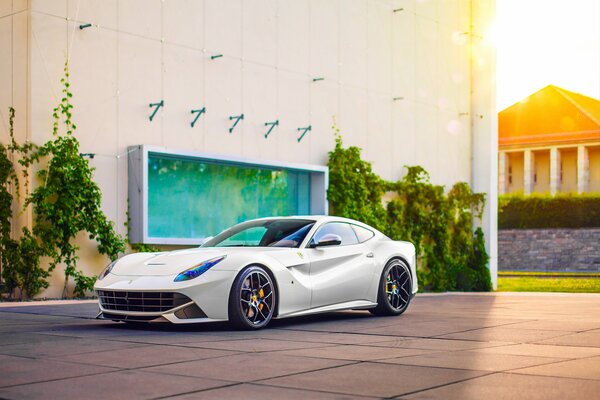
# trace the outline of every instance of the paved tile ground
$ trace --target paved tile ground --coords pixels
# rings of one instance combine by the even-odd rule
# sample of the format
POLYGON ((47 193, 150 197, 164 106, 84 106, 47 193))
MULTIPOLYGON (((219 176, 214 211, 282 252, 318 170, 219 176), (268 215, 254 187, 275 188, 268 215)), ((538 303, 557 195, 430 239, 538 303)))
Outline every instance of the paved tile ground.
POLYGON ((0 399, 64 399, 68 398, 143 399, 171 398, 180 399, 314 399, 387 398, 418 399, 531 399, 600 398, 600 295, 528 294, 499 293, 495 294, 464 294, 418 295, 402 317, 375 317, 366 312, 352 311, 277 321, 268 329, 256 332, 233 331, 225 324, 182 326, 159 324, 139 327, 93 319, 98 306, 95 302, 35 303, 27 306, 0 304, 0 399))

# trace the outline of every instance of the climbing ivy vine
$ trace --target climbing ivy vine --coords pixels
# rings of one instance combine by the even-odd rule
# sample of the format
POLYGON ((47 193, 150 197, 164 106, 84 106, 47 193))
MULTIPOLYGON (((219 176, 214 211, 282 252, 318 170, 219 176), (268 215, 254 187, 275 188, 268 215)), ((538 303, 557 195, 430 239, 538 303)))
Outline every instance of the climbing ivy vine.
MULTIPOLYGON (((48 287, 46 279, 49 275, 48 271, 40 266, 40 259, 43 255, 43 251, 39 243, 28 228, 23 228, 19 239, 14 239, 11 235, 13 211, 13 197, 11 190, 18 194, 19 182, 12 160, 21 149, 31 149, 31 145, 18 146, 14 139, 14 126, 15 110, 11 107, 9 111, 9 132, 11 143, 7 145, 0 145, 0 262, 2 266, 2 279, 6 290, 12 298, 18 290, 21 300, 25 295, 30 297, 36 294, 42 289, 48 287)), ((28 175, 22 174, 26 179, 28 175)))
POLYGON ((386 225, 386 212, 381 200, 387 189, 388 184, 372 171, 372 165, 360 158, 361 149, 354 147, 343 148, 342 140, 338 128, 334 126, 336 138, 336 143, 334 151, 329 152, 329 186, 327 194, 330 205, 333 214, 362 221, 380 230, 384 230, 386 225))
POLYGON ((487 263, 489 258, 486 252, 483 231, 479 228, 473 229, 473 218, 481 220, 485 202, 484 194, 473 193, 467 183, 456 183, 446 194, 444 186, 432 184, 426 171, 420 166, 407 167, 407 173, 399 182, 386 182, 374 173, 370 163, 361 159, 361 150, 353 146, 344 148, 338 127, 333 126, 337 141, 334 150, 329 153, 330 184, 328 194, 332 214, 360 220, 377 228, 393 239, 411 241, 415 246, 419 261, 418 275, 421 288, 435 291, 458 290, 492 290, 491 281, 487 263), (394 198, 385 205, 382 200, 383 193, 395 192, 394 198))
MULTIPOLYGON (((37 185, 24 201, 25 207, 33 206, 33 227, 31 232, 23 236, 22 240, 27 239, 33 247, 39 250, 40 255, 50 257, 49 267, 46 272, 50 273, 59 265, 63 265, 65 278, 63 293, 64 298, 67 294, 67 284, 72 279, 75 283, 74 296, 82 296, 94 286, 95 277, 86 276, 77 266, 79 247, 73 242, 80 232, 86 232, 89 238, 97 241, 99 253, 106 255, 112 260, 125 250, 125 242, 115 231, 112 224, 101 210, 101 191, 93 179, 93 168, 89 165, 88 160, 80 155, 78 139, 73 135, 77 127, 73 121, 68 64, 65 63, 61 103, 53 110, 53 138, 41 146, 29 144, 17 145, 11 130, 12 144, 8 147, 19 154, 19 161, 25 177, 34 164, 37 168, 37 185)), ((34 265, 29 265, 24 269, 34 269, 34 265)), ((38 290, 48 285, 44 282, 38 290)))

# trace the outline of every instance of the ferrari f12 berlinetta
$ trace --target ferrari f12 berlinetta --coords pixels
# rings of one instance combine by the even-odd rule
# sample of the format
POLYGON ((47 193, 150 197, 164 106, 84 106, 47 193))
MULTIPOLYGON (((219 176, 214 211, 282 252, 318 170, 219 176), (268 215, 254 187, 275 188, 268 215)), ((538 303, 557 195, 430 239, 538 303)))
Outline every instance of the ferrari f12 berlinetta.
POLYGON ((241 328, 254 329, 265 327, 272 318, 282 318, 347 309, 365 309, 377 315, 399 315, 405 311, 418 288, 417 282, 415 248, 410 242, 394 241, 375 229, 360 222, 344 218, 324 216, 258 218, 235 225, 207 241, 200 248, 154 253, 138 253, 127 255, 112 263, 102 272, 95 286, 100 306, 100 318, 129 322, 168 321, 172 323, 195 323, 227 320, 241 328))

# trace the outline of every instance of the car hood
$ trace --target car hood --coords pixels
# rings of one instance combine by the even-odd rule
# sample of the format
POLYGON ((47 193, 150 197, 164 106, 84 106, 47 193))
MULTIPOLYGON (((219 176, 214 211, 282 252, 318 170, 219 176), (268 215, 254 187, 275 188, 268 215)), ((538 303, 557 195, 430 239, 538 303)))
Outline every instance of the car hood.
POLYGON ((301 249, 291 248, 216 248, 198 248, 159 253, 137 253, 126 256, 120 259, 113 268, 112 273, 116 275, 131 276, 165 276, 174 275, 216 257, 227 256, 225 260, 216 265, 213 269, 228 270, 237 270, 240 266, 250 262, 258 262, 266 256, 272 259, 276 259, 284 264, 298 263, 298 253, 301 249), (296 256, 290 258, 290 253, 296 256))

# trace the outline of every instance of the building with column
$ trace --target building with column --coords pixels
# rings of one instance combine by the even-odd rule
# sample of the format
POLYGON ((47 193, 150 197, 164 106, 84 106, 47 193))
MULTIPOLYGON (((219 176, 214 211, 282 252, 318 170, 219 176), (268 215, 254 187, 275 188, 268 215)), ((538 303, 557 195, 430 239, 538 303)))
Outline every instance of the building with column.
MULTIPOLYGON (((0 0, 0 142, 7 143, 7 107, 16 108, 15 132, 20 142, 44 143, 52 137, 52 111, 60 100, 64 61, 68 58, 74 107, 73 116, 82 153, 95 155, 89 161, 102 192, 102 209, 122 236, 127 234, 126 222, 131 218, 131 240, 165 246, 193 245, 230 223, 268 213, 327 213, 325 193, 328 152, 334 148, 333 121, 340 128, 345 146, 358 146, 377 174, 388 180, 398 180, 405 172, 404 165, 421 165, 429 172, 433 183, 449 186, 460 181, 469 182, 475 191, 487 194, 483 224, 494 283, 496 278, 497 114, 495 107, 495 50, 487 35, 495 16, 495 0, 258 0, 0 0), (277 193, 269 189, 270 185, 282 188, 277 193)), ((89 275, 99 273, 109 260, 95 252, 95 244, 82 235, 79 268, 89 275)), ((63 279, 58 268, 41 296, 60 297, 63 279)), ((22 224, 31 226, 31 214, 21 214, 22 224)), ((20 228, 16 223, 12 231, 18 236, 20 228)))
POLYGON ((502 111, 498 115, 499 165, 499 194, 521 192, 525 194, 538 193, 577 193, 600 192, 600 101, 595 99, 554 86, 550 85, 502 111))

